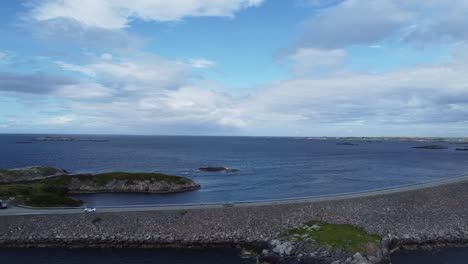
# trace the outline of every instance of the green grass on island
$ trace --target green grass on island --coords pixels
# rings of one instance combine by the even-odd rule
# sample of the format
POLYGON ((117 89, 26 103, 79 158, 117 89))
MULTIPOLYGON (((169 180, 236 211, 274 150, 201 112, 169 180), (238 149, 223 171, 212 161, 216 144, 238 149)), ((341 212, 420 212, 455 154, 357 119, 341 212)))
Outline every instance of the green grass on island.
POLYGON ((88 175, 80 176, 80 180, 86 181, 90 181, 94 183, 99 186, 105 185, 107 183, 113 180, 126 180, 129 184, 133 184, 136 181, 141 181, 160 182, 162 181, 170 183, 181 184, 189 183, 189 179, 183 177, 167 175, 158 173, 137 173, 115 172, 109 172, 111 173, 106 173, 94 175, 88 175))
POLYGON ((93 175, 81 175, 71 176, 69 175, 51 179, 47 179, 39 182, 37 184, 45 185, 50 186, 67 186, 73 178, 79 179, 82 182, 94 186, 103 186, 110 182, 114 180, 125 180, 128 184, 132 184, 138 181, 160 182, 164 181, 169 183, 182 184, 188 183, 190 180, 184 177, 174 176, 157 173, 137 173, 115 172, 106 173, 93 175))
POLYGON ((306 223, 303 227, 289 230, 282 238, 289 241, 302 241, 308 239, 314 240, 317 244, 331 247, 332 248, 338 248, 353 252, 362 252, 369 243, 377 243, 381 238, 377 235, 372 235, 357 227, 346 224, 334 224, 318 221, 311 221, 306 223))
POLYGON ((68 196, 69 191, 68 186, 73 178, 77 178, 85 184, 96 186, 103 186, 113 180, 126 180, 128 184, 132 184, 136 181, 147 181, 154 182, 161 181, 178 184, 185 184, 191 180, 183 177, 173 176, 157 173, 135 173, 113 172, 94 175, 75 175, 77 176, 66 175, 50 179, 46 179, 35 183, 25 184, 0 185, 0 199, 7 199, 10 197, 15 197, 15 203, 38 207, 70 207, 79 206, 83 203, 68 196))
POLYGON ((69 189, 58 187, 41 185, 37 184, 25 185, 27 184, 18 184, 14 185, 0 185, 0 198, 5 199, 12 197, 15 197, 15 203, 29 206, 38 207, 73 207, 80 206, 83 202, 70 198, 67 194, 69 189))
POLYGON ((61 170, 55 168, 43 166, 34 166, 34 167, 19 169, 0 169, 0 175, 7 176, 17 176, 22 175, 26 173, 37 172, 37 174, 46 175, 51 175, 56 174, 61 172, 61 170))

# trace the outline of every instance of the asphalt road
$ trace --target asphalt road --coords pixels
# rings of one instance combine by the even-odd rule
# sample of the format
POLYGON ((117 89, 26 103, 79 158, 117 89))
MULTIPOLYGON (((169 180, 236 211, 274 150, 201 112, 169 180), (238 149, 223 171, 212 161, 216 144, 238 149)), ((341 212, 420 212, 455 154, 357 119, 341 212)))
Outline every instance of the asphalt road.
POLYGON ((382 189, 364 192, 359 192, 333 195, 306 197, 286 199, 276 200, 265 200, 219 203, 191 204, 146 205, 118 206, 107 206, 97 207, 95 212, 85 212, 83 208, 30 208, 11 206, 7 209, 0 210, 0 216, 23 215, 81 214, 85 213, 92 214, 98 213, 119 212, 151 211, 174 210, 188 210, 214 208, 240 207, 251 206, 264 206, 280 204, 305 203, 311 203, 323 201, 349 199, 372 196, 390 194, 415 190, 460 182, 468 181, 468 175, 456 177, 433 181, 425 183, 406 185, 393 188, 382 189))

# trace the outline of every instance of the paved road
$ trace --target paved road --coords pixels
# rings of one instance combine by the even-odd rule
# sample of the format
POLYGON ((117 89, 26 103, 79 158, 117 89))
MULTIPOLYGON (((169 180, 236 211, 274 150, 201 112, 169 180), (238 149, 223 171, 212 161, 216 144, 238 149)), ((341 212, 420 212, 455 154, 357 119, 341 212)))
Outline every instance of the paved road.
MULTIPOLYGON (((308 203, 324 201, 348 199, 363 197, 396 193, 415 190, 460 182, 468 181, 468 175, 456 177, 433 181, 425 183, 407 185, 393 188, 382 189, 364 192, 360 192, 332 195, 308 197, 274 200, 265 200, 219 203, 189 204, 148 205, 116 206, 103 206, 97 208, 97 213, 104 212, 124 212, 147 211, 178 210, 189 210, 198 209, 236 207, 255 206, 261 206, 281 204, 302 203, 308 203)), ((17 215, 36 215, 59 214, 78 214, 87 213, 81 208, 28 208, 11 206, 9 209, 0 210, 0 216, 17 215)))

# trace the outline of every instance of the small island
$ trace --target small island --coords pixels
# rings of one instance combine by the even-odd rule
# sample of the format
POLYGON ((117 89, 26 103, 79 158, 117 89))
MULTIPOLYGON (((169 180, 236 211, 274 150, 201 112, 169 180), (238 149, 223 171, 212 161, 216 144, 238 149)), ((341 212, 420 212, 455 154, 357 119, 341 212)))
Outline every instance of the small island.
POLYGON ((82 205, 82 201, 76 200, 68 195, 72 194, 109 193, 148 193, 161 194, 191 191, 201 188, 201 186, 188 178, 157 173, 139 173, 113 172, 100 174, 72 175, 62 169, 46 167, 27 167, 18 169, 6 170, 0 170, 0 185, 0 199, 7 199, 14 200, 15 203, 35 207, 73 207, 82 205))
POLYGON ((448 149, 448 147, 439 145, 428 145, 424 146, 416 146, 412 148, 419 149, 424 149, 437 150, 448 149))
POLYGON ((336 143, 336 145, 352 146, 355 146, 360 144, 358 144, 347 142, 339 142, 341 143, 336 143))
POLYGON ((222 167, 202 167, 198 169, 198 170, 206 172, 239 172, 239 170, 237 169, 233 169, 222 167))
POLYGON ((45 137, 38 137, 33 139, 33 141, 45 141, 49 142, 58 141, 64 142, 62 141, 82 141, 101 142, 109 142, 109 140, 101 139, 83 138, 66 137, 58 136, 47 136, 45 137))

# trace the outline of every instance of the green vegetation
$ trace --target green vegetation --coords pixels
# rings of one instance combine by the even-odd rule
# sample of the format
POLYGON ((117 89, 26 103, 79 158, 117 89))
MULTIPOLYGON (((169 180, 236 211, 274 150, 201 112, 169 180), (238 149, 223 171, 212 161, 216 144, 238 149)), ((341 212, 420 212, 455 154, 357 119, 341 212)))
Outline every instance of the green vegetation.
POLYGON ((190 181, 186 178, 177 176, 173 176, 157 173, 135 173, 115 172, 111 172, 107 173, 92 175, 78 175, 72 176, 68 175, 50 179, 43 180, 37 183, 37 184, 49 186, 59 186, 66 187, 70 183, 73 178, 79 179, 82 183, 93 186, 103 186, 112 181, 113 180, 126 180, 128 184, 132 184, 136 181, 144 181, 157 182, 161 181, 170 182, 178 184, 184 184, 190 181))
POLYGON ((73 199, 67 196, 68 189, 61 187, 41 185, 42 184, 33 184, 29 185, 21 184, 14 185, 0 185, 0 198, 5 199, 11 197, 15 197, 17 203, 37 207, 71 207, 80 206, 82 202, 73 199))
POLYGON ((339 248, 353 252, 362 252, 369 243, 375 243, 381 239, 378 235, 370 235, 363 230, 354 226, 345 224, 331 224, 319 221, 311 221, 306 223, 304 227, 289 230, 283 237, 284 239, 292 241, 297 240, 301 241, 308 238, 313 239, 317 244, 329 246, 333 248, 339 248))
POLYGON ((184 184, 188 182, 188 179, 181 177, 177 176, 173 176, 157 173, 137 173, 115 172, 106 173, 93 175, 84 175, 78 176, 80 181, 97 186, 102 186, 113 180, 126 180, 128 184, 132 184, 136 181, 144 181, 146 180, 152 182, 157 182, 162 181, 179 184, 184 184))
MULTIPOLYGON (((100 187, 105 185, 113 180, 126 180, 128 184, 132 184, 136 181, 149 181, 151 182, 162 181, 179 184, 189 183, 189 179, 176 176, 172 176, 156 173, 136 173, 112 172, 94 175, 76 175, 74 176, 66 175, 54 178, 42 180, 38 182, 29 184, 0 185, 0 199, 6 199, 10 197, 15 197, 17 203, 37 207, 67 207, 80 206, 83 202, 72 199, 68 196, 69 190, 68 188, 72 179, 79 179, 83 184, 100 187)), ((46 167, 41 167, 44 171, 50 169, 46 167)), ((5 171, 12 172, 11 170, 3 170, 5 171)))
POLYGON ((21 176, 26 174, 30 174, 32 173, 42 175, 53 175, 61 172, 61 170, 55 168, 43 166, 34 166, 34 167, 18 169, 0 169, 0 175, 5 176, 21 176))

